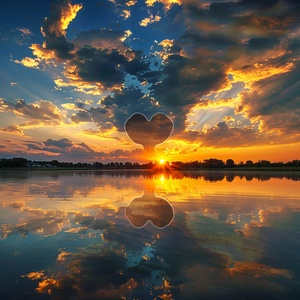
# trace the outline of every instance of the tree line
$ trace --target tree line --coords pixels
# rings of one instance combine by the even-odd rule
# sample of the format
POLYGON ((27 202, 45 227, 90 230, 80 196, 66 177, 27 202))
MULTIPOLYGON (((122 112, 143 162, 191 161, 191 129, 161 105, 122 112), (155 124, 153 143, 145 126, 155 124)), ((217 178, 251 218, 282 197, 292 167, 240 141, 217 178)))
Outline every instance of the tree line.
POLYGON ((285 163, 283 162, 271 162, 267 160, 259 160, 255 162, 248 160, 244 162, 235 163, 233 159, 228 159, 225 161, 215 158, 205 159, 201 161, 184 162, 180 161, 168 162, 162 165, 157 162, 150 162, 142 164, 135 162, 114 162, 104 163, 100 162, 86 163, 59 162, 58 160, 44 161, 34 161, 28 160, 25 158, 15 157, 10 159, 6 159, 4 158, 0 159, 0 168, 40 168, 68 168, 91 169, 151 169, 155 168, 178 169, 206 169, 204 168, 215 169, 252 168, 267 168, 296 167, 300 167, 300 160, 293 160, 285 163))

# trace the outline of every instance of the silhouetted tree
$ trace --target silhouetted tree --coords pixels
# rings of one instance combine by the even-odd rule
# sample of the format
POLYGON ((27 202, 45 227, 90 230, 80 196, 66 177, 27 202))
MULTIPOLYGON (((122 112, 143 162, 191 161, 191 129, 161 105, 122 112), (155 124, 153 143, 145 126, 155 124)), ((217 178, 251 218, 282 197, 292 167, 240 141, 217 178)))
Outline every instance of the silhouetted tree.
POLYGON ((251 160, 247 160, 246 163, 246 167, 253 167, 254 165, 253 161, 251 160))
POLYGON ((233 168, 235 164, 234 162, 235 161, 231 159, 227 159, 226 163, 226 167, 231 168, 233 168))
POLYGON ((209 159, 204 160, 204 166, 207 168, 220 168, 224 167, 224 162, 221 160, 213 158, 209 159))

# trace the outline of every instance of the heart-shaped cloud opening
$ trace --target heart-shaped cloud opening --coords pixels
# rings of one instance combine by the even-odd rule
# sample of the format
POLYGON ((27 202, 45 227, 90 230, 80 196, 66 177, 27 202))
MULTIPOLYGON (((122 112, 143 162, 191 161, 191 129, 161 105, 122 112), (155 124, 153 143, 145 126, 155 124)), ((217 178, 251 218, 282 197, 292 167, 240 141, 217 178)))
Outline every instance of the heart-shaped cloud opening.
POLYGON ((153 148, 157 145, 162 143, 171 135, 174 126, 172 121, 169 117, 162 113, 158 113, 152 116, 152 118, 148 121, 144 115, 140 113, 135 113, 126 121, 125 126, 125 130, 130 138, 134 143, 141 144, 146 149, 153 148))
POLYGON ((133 226, 137 228, 141 228, 145 226, 148 222, 152 223, 155 227, 164 228, 169 225, 172 221, 174 217, 174 211, 170 203, 166 200, 162 198, 156 197, 154 193, 145 192, 142 197, 133 199, 129 205, 126 209, 126 215, 128 219, 133 226))

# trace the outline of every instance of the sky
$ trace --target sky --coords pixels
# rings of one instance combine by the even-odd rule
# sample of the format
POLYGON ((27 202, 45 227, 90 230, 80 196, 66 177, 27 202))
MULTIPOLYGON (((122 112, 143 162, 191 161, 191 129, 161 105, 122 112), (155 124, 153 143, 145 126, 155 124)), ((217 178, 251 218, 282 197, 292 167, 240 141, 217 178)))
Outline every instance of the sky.
POLYGON ((47 0, 43 1, 29 0, 25 1, 2 1, 0 16, 0 158, 23 157, 33 160, 52 160, 76 162, 103 162, 120 161, 144 162, 164 159, 168 161, 201 161, 208 158, 226 159, 231 158, 236 162, 251 160, 289 161, 299 159, 300 139, 299 57, 300 41, 300 1, 282 0, 244 0, 236 1, 214 0, 203 1, 195 0, 109 0, 93 1, 47 0), (129 138, 124 128, 126 122, 134 113, 142 113, 149 121, 156 113, 162 113, 172 120, 174 128, 170 137, 155 148, 151 155, 145 153, 143 147, 129 138))

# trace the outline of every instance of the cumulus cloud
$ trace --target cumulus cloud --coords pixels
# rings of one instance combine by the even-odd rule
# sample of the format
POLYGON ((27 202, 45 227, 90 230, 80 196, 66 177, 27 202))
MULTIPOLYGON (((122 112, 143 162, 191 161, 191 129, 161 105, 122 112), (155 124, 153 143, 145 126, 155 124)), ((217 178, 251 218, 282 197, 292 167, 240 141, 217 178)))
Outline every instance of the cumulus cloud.
POLYGON ((28 122, 20 125, 21 126, 40 124, 49 125, 57 125, 61 123, 63 119, 63 116, 57 106, 51 102, 47 100, 41 100, 37 103, 32 103, 28 104, 22 99, 18 99, 15 104, 9 102, 4 100, 0 101, 0 111, 5 112, 12 112, 19 116, 28 120, 28 122))
POLYGON ((39 100, 41 101, 37 104, 26 104, 24 100, 18 100, 16 104, 14 109, 16 113, 20 114, 22 116, 29 117, 34 119, 45 120, 50 120, 48 121, 55 120, 59 121, 63 118, 62 117, 57 106, 52 103, 52 102, 44 100, 39 100))
MULTIPOLYGON (((188 116, 198 109, 205 109, 209 118, 209 108, 219 108, 224 105, 232 110, 219 114, 219 121, 210 123, 205 132, 189 132, 188 136, 193 136, 210 146, 215 142, 217 146, 228 145, 229 140, 234 145, 247 145, 259 143, 264 139, 268 142, 275 137, 291 134, 296 135, 299 125, 298 98, 296 94, 299 76, 298 71, 297 55, 299 48, 299 17, 300 6, 294 1, 273 1, 244 0, 232 2, 222 1, 168 0, 146 0, 150 16, 140 22, 140 26, 146 26, 158 20, 164 29, 163 20, 174 12, 174 24, 180 26, 180 37, 164 38, 160 43, 156 41, 148 56, 130 45, 133 40, 131 31, 102 28, 79 33, 72 41, 67 40, 66 30, 83 6, 64 0, 53 3, 49 16, 42 25, 42 32, 45 40, 42 45, 32 43, 33 58, 28 57, 15 62, 37 68, 43 61, 58 63, 64 61, 62 73, 54 78, 57 87, 70 88, 77 92, 101 96, 102 100, 92 107, 79 106, 75 103, 66 103, 61 106, 67 110, 73 110, 70 120, 75 124, 94 123, 98 128, 95 132, 123 131, 126 119, 136 112, 144 113, 148 119, 158 111, 168 114, 174 122, 175 128, 174 135, 180 137, 188 125, 188 116), (231 115, 234 109, 236 114, 247 119, 249 127, 238 126, 239 116, 233 116, 237 121, 234 128, 220 121, 232 122, 231 115), (235 85, 239 85, 239 92, 226 98, 222 96, 228 88, 238 89, 235 85), (151 11, 162 6, 166 9, 162 18, 151 11), (133 81, 138 81, 138 85, 134 86, 133 81)), ((44 115, 40 112, 46 110, 45 103, 40 102, 36 105, 25 105, 26 109, 6 103, 0 105, 0 111, 12 111, 24 117, 38 119, 48 123, 52 122, 57 123, 63 120, 61 114, 52 107, 44 115)), ((111 1, 124 12, 124 17, 129 16, 131 6, 135 5, 137 1, 111 1)))
POLYGON ((159 75, 160 79, 161 79, 160 84, 154 85, 151 89, 152 94, 159 102, 159 104, 174 115, 175 131, 182 131, 185 127, 186 116, 192 107, 197 104, 202 96, 212 90, 218 90, 227 83, 227 77, 224 67, 217 62, 206 60, 200 58, 194 59, 187 58, 180 55, 170 55, 168 58, 167 64, 159 75))
POLYGON ((64 0, 59 2, 51 1, 50 16, 45 18, 44 23, 41 29, 42 33, 45 38, 45 41, 42 47, 47 50, 52 50, 56 53, 56 58, 61 59, 68 59, 72 57, 71 51, 72 51, 74 47, 72 43, 68 42, 66 38, 66 30, 71 22, 76 16, 78 12, 83 6, 80 4, 71 4, 69 0, 64 0))
MULTIPOLYGON (((143 72, 148 68, 149 64, 144 62, 141 53, 133 50, 124 44, 127 38, 132 34, 130 30, 116 31, 105 28, 80 33, 75 37, 73 41, 69 41, 66 36, 66 31, 70 23, 76 16, 82 6, 81 4, 73 4, 68 0, 57 2, 53 2, 50 9, 50 15, 45 20, 41 30, 45 40, 43 44, 33 44, 29 47, 33 51, 34 58, 26 57, 20 60, 15 60, 16 63, 22 64, 27 67, 39 68, 40 64, 44 63, 57 65, 59 63, 65 62, 64 70, 61 75, 58 74, 54 80, 57 86, 61 88, 68 87, 72 87, 77 91, 95 95, 99 95, 108 90, 114 92, 123 88, 126 73, 136 76, 138 73, 143 72)), ((127 18, 130 15, 126 13, 127 18)))

